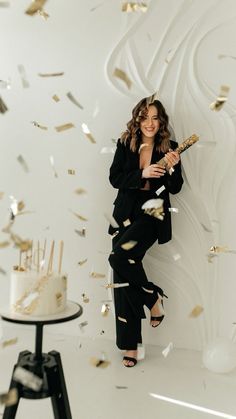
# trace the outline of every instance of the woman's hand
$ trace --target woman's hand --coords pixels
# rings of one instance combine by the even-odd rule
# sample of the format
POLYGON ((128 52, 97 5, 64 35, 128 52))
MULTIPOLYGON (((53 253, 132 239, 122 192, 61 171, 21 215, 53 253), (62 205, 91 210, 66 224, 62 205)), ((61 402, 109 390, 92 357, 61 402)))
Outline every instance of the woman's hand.
POLYGON ((165 174, 166 172, 165 168, 163 168, 163 166, 157 164, 153 164, 143 169, 142 173, 142 177, 145 178, 159 178, 165 174))
POLYGON ((164 159, 167 164, 166 169, 169 170, 174 166, 180 161, 180 158, 179 153, 171 150, 167 153, 166 152, 164 159))

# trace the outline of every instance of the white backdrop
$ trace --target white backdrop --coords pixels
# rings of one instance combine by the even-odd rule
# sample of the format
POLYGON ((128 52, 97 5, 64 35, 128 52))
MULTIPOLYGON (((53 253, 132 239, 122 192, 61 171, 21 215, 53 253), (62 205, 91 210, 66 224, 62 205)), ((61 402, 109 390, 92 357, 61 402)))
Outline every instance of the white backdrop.
MULTIPOLYGON (((0 114, 0 191, 5 193, 0 201, 1 229, 7 223, 9 216, 10 195, 25 202, 26 210, 34 212, 17 217, 13 230, 24 238, 36 240, 65 240, 64 270, 69 274, 69 298, 82 302, 81 294, 86 293, 91 301, 84 305, 84 319, 89 321, 84 333, 97 338, 103 329, 107 338, 114 338, 113 319, 112 314, 105 318, 100 315, 101 302, 110 297, 103 286, 107 281, 88 277, 91 270, 107 274, 110 244, 104 212, 111 212, 115 192, 108 183, 108 172, 113 154, 101 154, 102 147, 114 147, 112 140, 118 138, 130 116, 131 110, 138 100, 157 91, 170 116, 171 124, 178 142, 195 132, 200 136, 200 142, 182 156, 186 184, 180 194, 172 198, 172 205, 179 208, 179 214, 173 214, 173 241, 163 246, 154 245, 144 261, 150 278, 160 284, 169 296, 166 322, 155 331, 145 325, 145 342, 165 345, 171 341, 178 347, 201 348, 205 340, 217 334, 229 336, 236 318, 235 299, 236 288, 235 281, 236 255, 222 253, 209 264, 206 256, 211 245, 225 245, 236 250, 235 224, 236 187, 235 183, 236 65, 235 38, 236 5, 234 0, 148 0, 148 12, 122 13, 120 0, 66 0, 48 0, 45 9, 50 17, 46 20, 39 16, 29 17, 23 12, 30 2, 26 0, 11 1, 9 7, 0 7, 0 80, 10 79, 10 89, 0 88, 0 95, 9 109, 5 114, 0 114), (230 85, 229 99, 220 112, 212 112, 208 105, 216 99, 222 84, 230 85), (112 75, 116 67, 125 71, 132 82, 131 89, 112 75), (189 319, 190 310, 197 304, 204 306, 204 313, 196 319, 189 319), (24 89, 17 67, 23 64, 30 86, 24 89), (93 145, 82 131, 81 123, 86 123, 97 141, 93 145), (53 127, 70 122, 76 127, 59 134, 53 127), (80 109, 70 102, 66 95, 70 90, 85 109, 80 109), (41 78, 37 73, 64 72, 62 77, 41 78), (17 160, 21 154, 29 166, 29 173, 25 172, 17 160), (86 227, 86 237, 79 237, 73 230, 86 227), (59 178, 55 178, 49 161, 51 155, 59 178), (81 221, 72 214, 71 210, 88 218, 87 222, 81 221), (33 126, 32 120, 48 127, 47 131, 33 126), (77 196, 74 192, 79 187, 86 189, 86 194, 77 196), (84 258, 89 259, 82 267, 77 263, 84 258), (51 97, 56 93, 61 100, 57 103, 51 97), (68 169, 74 169, 76 174, 68 176, 68 169)), ((0 250, 0 266, 7 274, 0 274, 0 304, 5 305, 8 299, 9 277, 12 265, 18 263, 18 251, 11 246, 0 250)), ((59 327, 67 333, 80 333, 76 321, 59 327)), ((8 238, 0 232, 0 243, 8 238)))

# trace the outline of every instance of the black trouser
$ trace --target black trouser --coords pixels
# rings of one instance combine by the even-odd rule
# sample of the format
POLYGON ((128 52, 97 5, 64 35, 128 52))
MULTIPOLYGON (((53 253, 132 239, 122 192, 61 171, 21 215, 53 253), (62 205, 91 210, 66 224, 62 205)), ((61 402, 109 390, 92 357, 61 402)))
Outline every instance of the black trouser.
POLYGON ((130 218, 131 224, 126 227, 120 227, 119 232, 113 239, 113 251, 109 257, 110 264, 113 269, 113 283, 129 283, 128 287, 114 288, 114 296, 116 319, 117 346, 121 349, 136 349, 138 343, 142 343, 141 328, 141 319, 146 317, 143 306, 146 305, 150 310, 158 299, 158 292, 162 295, 162 290, 152 282, 148 281, 146 274, 143 267, 142 260, 146 252, 154 243, 158 238, 158 223, 161 222, 152 216, 145 214, 141 208, 142 204, 150 198, 150 191, 140 191, 135 206, 132 216, 130 218), (132 240, 138 242, 131 250, 124 250, 121 245, 132 240))

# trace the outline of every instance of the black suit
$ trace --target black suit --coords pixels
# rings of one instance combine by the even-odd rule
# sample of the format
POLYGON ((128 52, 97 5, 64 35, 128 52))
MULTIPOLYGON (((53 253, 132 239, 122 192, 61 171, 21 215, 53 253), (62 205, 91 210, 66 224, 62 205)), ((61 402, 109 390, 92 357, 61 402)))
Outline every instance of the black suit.
MULTIPOLYGON (((168 209, 170 205, 169 192, 175 194, 179 192, 183 182, 180 162, 175 166, 172 175, 166 173, 162 178, 149 178, 150 190, 141 190, 147 180, 142 178, 142 171, 139 167, 139 153, 131 151, 129 147, 118 141, 115 155, 111 166, 109 179, 113 187, 119 189, 114 205, 113 216, 119 225, 119 229, 109 226, 109 234, 117 233, 113 238, 113 251, 108 259, 114 271, 114 283, 128 282, 130 286, 115 289, 114 295, 115 299, 117 338, 117 344, 120 349, 135 349, 138 343, 142 341, 141 332, 141 318, 145 318, 144 305, 151 309, 158 297, 158 293, 162 295, 162 290, 152 282, 148 281, 142 265, 142 260, 147 250, 158 240, 159 244, 165 243, 171 239, 171 215, 168 209), (164 220, 160 220, 144 213, 141 207, 146 200, 158 198, 155 191, 163 185, 166 187, 159 196, 164 202, 164 220), (121 245, 133 239, 137 244, 131 250, 124 250, 121 245), (130 223, 127 227, 122 223, 128 219, 130 223), (119 318, 127 320, 120 322, 119 318)), ((154 147, 150 164, 157 163, 165 154, 156 151, 154 147)), ((171 140, 171 148, 175 149, 178 144, 171 140)))

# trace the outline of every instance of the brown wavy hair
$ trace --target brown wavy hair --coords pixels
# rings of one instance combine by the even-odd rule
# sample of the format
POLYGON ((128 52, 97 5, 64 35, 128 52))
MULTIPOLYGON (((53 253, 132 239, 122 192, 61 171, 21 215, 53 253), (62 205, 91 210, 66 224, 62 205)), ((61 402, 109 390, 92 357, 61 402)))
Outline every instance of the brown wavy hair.
POLYGON ((130 148, 134 153, 140 148, 142 138, 140 128, 140 122, 147 114, 149 105, 152 105, 156 107, 158 114, 158 118, 160 123, 160 127, 156 135, 154 140, 157 150, 166 153, 170 148, 170 132, 168 129, 169 118, 162 103, 159 100, 155 99, 155 95, 151 96, 143 99, 136 105, 132 111, 132 118, 127 124, 127 131, 123 132, 120 139, 121 143, 129 144, 130 148))

